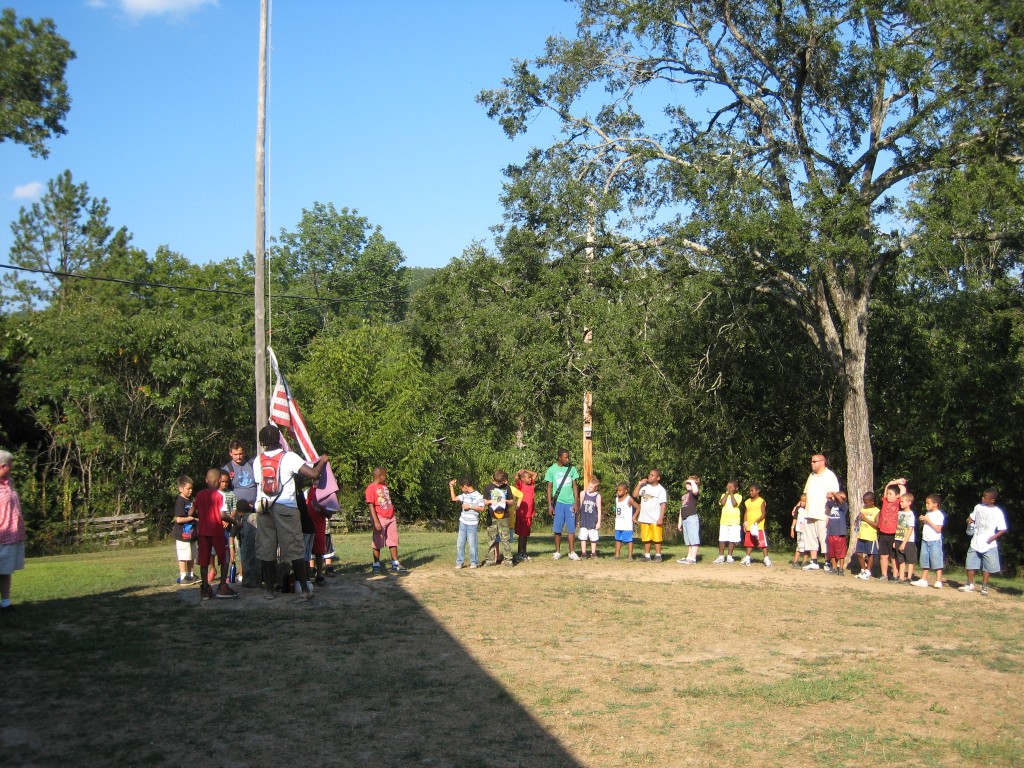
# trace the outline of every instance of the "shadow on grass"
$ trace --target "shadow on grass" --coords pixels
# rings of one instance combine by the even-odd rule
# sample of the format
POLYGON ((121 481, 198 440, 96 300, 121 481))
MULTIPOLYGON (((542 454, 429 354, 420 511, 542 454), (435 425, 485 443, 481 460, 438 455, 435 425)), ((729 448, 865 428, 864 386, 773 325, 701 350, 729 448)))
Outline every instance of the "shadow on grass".
POLYGON ((241 600, 198 602, 198 591, 153 593, 127 589, 92 597, 23 604, 0 619, 0 663, 5 671, 0 703, 5 714, 0 726, 0 753, 8 765, 178 765, 257 766, 270 765, 517 766, 570 768, 581 764, 468 653, 393 576, 369 581, 360 575, 335 578, 311 603, 298 603, 289 595, 265 602, 258 590, 244 590, 241 600))

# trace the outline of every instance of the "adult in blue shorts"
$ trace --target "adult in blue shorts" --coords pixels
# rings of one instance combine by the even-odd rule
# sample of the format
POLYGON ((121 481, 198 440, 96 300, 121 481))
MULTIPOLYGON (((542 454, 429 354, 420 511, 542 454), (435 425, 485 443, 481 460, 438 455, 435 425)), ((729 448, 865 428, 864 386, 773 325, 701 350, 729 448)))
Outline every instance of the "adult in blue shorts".
POLYGON ((568 557, 572 560, 580 559, 574 550, 576 527, 576 517, 579 501, 579 473, 571 464, 569 451, 565 449, 558 449, 556 463, 548 468, 545 475, 548 509, 553 511, 554 552, 553 559, 558 560, 561 556, 560 548, 563 530, 567 531, 569 551, 568 557))

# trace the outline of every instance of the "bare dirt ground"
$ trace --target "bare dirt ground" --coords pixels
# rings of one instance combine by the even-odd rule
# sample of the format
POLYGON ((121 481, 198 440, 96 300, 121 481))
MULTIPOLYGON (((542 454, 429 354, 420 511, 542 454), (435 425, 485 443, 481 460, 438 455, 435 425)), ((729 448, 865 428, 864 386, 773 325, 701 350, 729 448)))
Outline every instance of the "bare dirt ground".
POLYGON ((638 765, 939 766, 1024 765, 1021 721, 1024 601, 1019 594, 980 595, 898 586, 774 567, 625 563, 608 559, 577 563, 540 556, 518 567, 454 571, 447 559, 425 557, 405 576, 370 577, 352 568, 304 603, 287 594, 266 602, 259 590, 244 590, 240 600, 199 603, 197 590, 153 587, 56 602, 0 627, 0 656, 5 668, 0 763, 12 765, 232 765, 615 766, 638 765))

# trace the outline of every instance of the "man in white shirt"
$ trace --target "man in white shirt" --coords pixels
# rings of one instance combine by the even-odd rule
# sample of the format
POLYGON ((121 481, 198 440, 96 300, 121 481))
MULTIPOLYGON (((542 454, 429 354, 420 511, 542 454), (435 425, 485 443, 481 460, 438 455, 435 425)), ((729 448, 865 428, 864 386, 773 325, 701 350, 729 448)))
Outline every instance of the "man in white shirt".
POLYGON ((821 567, 817 563, 818 552, 826 550, 827 523, 828 513, 825 505, 840 489, 838 478, 827 466, 826 457, 821 454, 815 454, 811 459, 811 472, 805 485, 804 492, 806 496, 804 542, 807 549, 810 553, 810 561, 803 570, 817 570, 821 567))

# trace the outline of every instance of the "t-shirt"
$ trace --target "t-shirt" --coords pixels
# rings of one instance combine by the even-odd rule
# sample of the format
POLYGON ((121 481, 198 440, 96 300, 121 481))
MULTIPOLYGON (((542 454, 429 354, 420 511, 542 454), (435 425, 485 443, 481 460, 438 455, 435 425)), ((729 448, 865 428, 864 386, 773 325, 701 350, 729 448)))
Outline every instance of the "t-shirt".
MULTIPOLYGON (((861 524, 859 531, 859 540, 864 541, 877 541, 877 528, 867 524, 861 524)), ((877 523, 877 521, 880 511, 877 507, 863 507, 861 513, 866 519, 877 523)))
POLYGON ((997 542, 988 543, 987 539, 999 531, 1007 529, 1004 512, 998 507, 978 504, 970 516, 974 519, 975 532, 972 538, 970 548, 979 553, 985 552, 992 548, 997 547, 997 542))
POLYGON ((884 534, 895 534, 898 525, 899 503, 899 498, 891 500, 883 500, 878 519, 878 532, 884 534))
POLYGON ((897 515, 897 527, 895 537, 899 541, 915 542, 916 519, 915 514, 912 510, 900 510, 897 515))
POLYGON ((395 514, 394 508, 391 500, 389 487, 383 483, 370 483, 365 490, 365 500, 367 504, 372 506, 378 518, 392 518, 395 514))
POLYGON ((546 472, 544 481, 552 484, 551 490, 552 494, 562 485, 557 497, 553 499, 553 503, 573 504, 576 499, 571 485, 574 481, 578 482, 580 477, 576 468, 572 466, 562 467, 556 463, 550 466, 546 472), (562 482, 563 476, 567 476, 563 484, 562 482))
POLYGON ((647 484, 641 487, 639 491, 640 512, 638 519, 639 523, 658 524, 662 514, 661 505, 667 504, 667 491, 660 483, 656 485, 647 484))
MULTIPOLYGON (((297 507, 295 496, 295 476, 306 463, 301 456, 288 450, 281 459, 279 466, 279 473, 281 485, 281 493, 274 504, 293 508, 297 507)), ((261 465, 261 456, 274 457, 284 450, 279 448, 268 451, 253 460, 252 468, 254 477, 262 478, 261 465)), ((262 486, 257 482, 257 502, 265 498, 269 503, 274 497, 268 497, 263 493, 262 486)))
POLYGON ((483 493, 484 500, 498 503, 488 506, 488 519, 492 518, 497 519, 505 519, 509 514, 509 503, 512 496, 511 490, 507 483, 499 485, 495 483, 491 483, 484 488, 483 493))
MULTIPOLYGON (((765 509, 765 500, 759 496, 757 499, 749 498, 744 501, 745 516, 744 521, 745 523, 744 528, 749 531, 752 524, 759 521, 765 509)), ((758 523, 760 530, 764 530, 766 521, 762 521, 758 523)))
POLYGON ((253 471, 253 466, 251 462, 246 462, 242 464, 236 464, 231 460, 222 469, 230 474, 230 488, 235 494, 237 499, 244 500, 254 506, 257 496, 257 486, 253 471))
POLYGON ((598 528, 598 501, 600 498, 600 493, 592 493, 584 492, 580 498, 580 527, 592 530, 598 528))
POLYGON ((742 497, 738 492, 730 495, 726 494, 721 510, 720 525, 725 526, 740 525, 740 506, 742 497))
POLYGON ((810 474, 806 482, 804 490, 806 497, 806 520, 823 520, 827 518, 826 506, 828 493, 837 493, 840 489, 838 479, 832 470, 824 468, 819 472, 810 474))
POLYGON ((484 505, 484 497, 479 491, 473 490, 473 491, 460 494, 455 497, 462 502, 462 509, 460 515, 459 522, 466 525, 477 526, 479 522, 479 511, 475 509, 467 509, 468 506, 480 507, 484 505))
MULTIPOLYGON (((186 498, 180 495, 175 500, 173 516, 176 518, 181 517, 189 517, 193 506, 193 502, 190 498, 186 498)), ((175 522, 172 528, 172 535, 175 540, 182 541, 183 526, 186 524, 175 522)), ((197 533, 194 528, 195 523, 190 523, 193 527, 193 534, 192 541, 197 533)))
POLYGON ((849 531, 849 526, 848 522, 849 516, 848 504, 846 502, 840 503, 834 502, 830 502, 827 509, 828 513, 828 518, 826 528, 826 535, 831 536, 847 536, 849 531))
POLYGON ((631 498, 628 494, 621 499, 616 496, 615 505, 615 531, 633 531, 633 506, 631 503, 631 498))
POLYGON ((685 520, 698 512, 698 502, 699 494, 688 490, 682 497, 680 512, 680 519, 685 520))
POLYGON ((522 492, 522 498, 520 502, 520 509, 528 514, 533 514, 535 502, 535 498, 536 486, 532 483, 527 483, 520 481, 516 481, 515 487, 522 492))
MULTIPOLYGON (((930 542, 939 540, 943 537, 941 531, 937 531, 925 522, 922 526, 921 542, 930 542)), ((925 513, 925 519, 940 527, 944 526, 945 520, 944 512, 940 510, 932 510, 925 513)))
POLYGON ((224 528, 222 524, 221 511, 223 507, 223 498, 219 490, 207 488, 199 492, 196 496, 194 507, 195 515, 198 519, 198 532, 200 536, 215 536, 224 534, 224 528))

